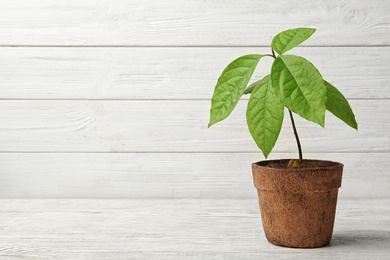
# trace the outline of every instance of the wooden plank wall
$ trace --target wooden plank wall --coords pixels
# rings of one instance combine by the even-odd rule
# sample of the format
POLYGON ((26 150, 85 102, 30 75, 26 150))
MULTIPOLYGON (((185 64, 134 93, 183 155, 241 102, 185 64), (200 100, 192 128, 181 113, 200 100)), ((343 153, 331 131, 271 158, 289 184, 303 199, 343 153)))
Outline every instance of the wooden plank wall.
MULTIPOLYGON (((216 80, 224 66, 238 56, 249 53, 267 53, 273 36, 281 30, 303 26, 314 27, 318 29, 311 39, 291 53, 305 56, 317 66, 327 80, 333 83, 349 98, 359 123, 359 132, 352 130, 329 114, 326 130, 297 118, 298 128, 306 158, 338 160, 345 164, 343 187, 340 196, 344 198, 371 198, 390 197, 390 114, 390 2, 385 0, 360 1, 348 0, 315 1, 311 0, 293 1, 172 0, 68 1, 22 1, 3 0, 0 7, 0 198, 185 198, 231 199, 252 198, 256 196, 251 180, 250 163, 264 159, 247 132, 245 120, 246 100, 242 100, 230 118, 207 130, 210 99, 216 80)), ((296 149, 289 122, 286 118, 279 142, 270 158, 296 158, 296 149)), ((268 72, 271 61, 263 59, 253 79, 259 79, 268 72)))

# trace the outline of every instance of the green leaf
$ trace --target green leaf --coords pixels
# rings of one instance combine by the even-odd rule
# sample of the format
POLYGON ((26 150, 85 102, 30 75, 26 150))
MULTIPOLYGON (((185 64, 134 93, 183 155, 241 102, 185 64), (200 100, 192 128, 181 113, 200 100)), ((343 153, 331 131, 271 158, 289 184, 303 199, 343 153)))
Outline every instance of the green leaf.
POLYGON ((268 75, 261 80, 254 83, 256 84, 248 103, 246 115, 248 127, 251 134, 256 143, 263 153, 266 158, 272 150, 278 138, 282 125, 284 114, 284 107, 273 89, 270 76, 268 75))
POLYGON ((245 90, 243 94, 248 94, 252 93, 252 92, 255 87, 261 80, 259 80, 249 85, 245 90))
POLYGON ((308 120, 316 123, 324 127, 325 122, 326 98, 326 89, 322 77, 314 65, 307 60, 301 57, 293 55, 281 55, 276 59, 274 60, 271 71, 272 86, 282 102, 287 108, 308 120))
POLYGON ((250 54, 252 55, 246 55, 238 58, 229 64, 224 70, 219 78, 214 90, 213 96, 211 102, 210 119, 208 127, 218 122, 223 120, 230 115, 236 105, 241 97, 259 61, 264 55, 250 54))
POLYGON ((327 89, 327 94, 326 109, 329 111, 341 120, 351 127, 357 130, 358 129, 358 125, 355 119, 355 116, 346 98, 332 85, 328 82, 324 80, 325 85, 327 89))
POLYGON ((303 42, 311 36, 316 30, 317 29, 311 28, 295 28, 297 29, 292 29, 284 31, 281 32, 274 37, 272 43, 272 47, 278 54, 282 54, 291 49, 297 46, 303 42))

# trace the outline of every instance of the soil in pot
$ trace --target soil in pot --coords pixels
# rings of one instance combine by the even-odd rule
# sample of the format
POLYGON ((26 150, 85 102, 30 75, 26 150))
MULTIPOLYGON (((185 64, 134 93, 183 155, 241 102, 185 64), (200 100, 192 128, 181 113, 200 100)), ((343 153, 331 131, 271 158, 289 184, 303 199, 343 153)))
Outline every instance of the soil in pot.
POLYGON ((326 245, 330 242, 332 236, 336 209, 338 189, 341 185, 342 172, 343 166, 341 163, 317 160, 304 160, 299 168, 287 168, 289 160, 272 160, 270 161, 263 161, 252 164, 252 168, 255 187, 257 188, 260 208, 264 231, 269 242, 276 245, 290 247, 307 248, 318 247, 326 245))

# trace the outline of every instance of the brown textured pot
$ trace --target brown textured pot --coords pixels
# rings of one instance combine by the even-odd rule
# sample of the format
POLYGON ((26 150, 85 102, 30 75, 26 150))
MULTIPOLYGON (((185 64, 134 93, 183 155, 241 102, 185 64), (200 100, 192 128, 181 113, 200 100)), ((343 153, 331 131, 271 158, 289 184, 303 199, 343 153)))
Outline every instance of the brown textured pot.
POLYGON ((254 184, 257 189, 262 221, 265 234, 269 242, 276 245, 290 247, 306 248, 319 247, 326 245, 330 242, 332 236, 336 207, 338 190, 341 184, 343 164, 337 162, 314 160, 304 160, 301 168, 287 168, 289 160, 271 160, 269 161, 262 161, 252 164, 254 184))

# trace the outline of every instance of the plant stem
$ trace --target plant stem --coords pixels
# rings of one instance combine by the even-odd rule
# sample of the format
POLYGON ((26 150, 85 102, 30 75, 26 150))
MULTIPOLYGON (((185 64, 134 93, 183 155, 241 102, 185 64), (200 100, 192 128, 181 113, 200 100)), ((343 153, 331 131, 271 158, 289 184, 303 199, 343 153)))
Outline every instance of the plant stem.
POLYGON ((298 148, 299 156, 299 161, 301 164, 303 159, 302 156, 302 151, 300 142, 296 128, 293 116, 291 110, 288 110, 289 112, 290 117, 292 124, 293 129, 297 144, 298 148))
MULTIPOLYGON (((301 164, 303 160, 302 151, 302 150, 298 134, 296 128, 294 119, 292 113, 292 111, 288 109, 290 117, 291 120, 294 133, 297 145, 299 154, 299 161, 301 164)), ((275 60, 277 58, 274 51, 272 47, 271 48, 272 52, 272 56, 275 60)))
POLYGON ((275 60, 276 58, 276 56, 274 51, 271 47, 272 53, 272 58, 273 56, 275 60))

